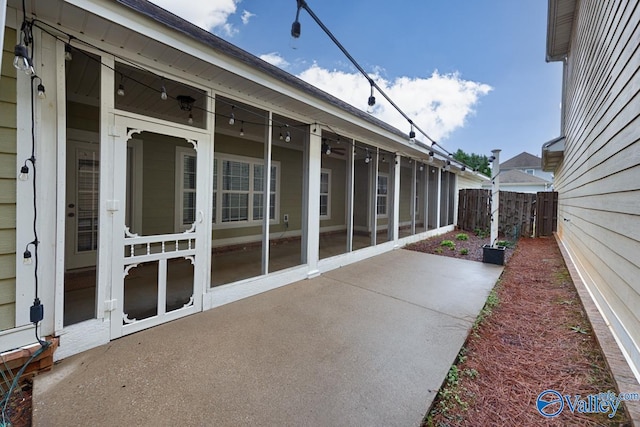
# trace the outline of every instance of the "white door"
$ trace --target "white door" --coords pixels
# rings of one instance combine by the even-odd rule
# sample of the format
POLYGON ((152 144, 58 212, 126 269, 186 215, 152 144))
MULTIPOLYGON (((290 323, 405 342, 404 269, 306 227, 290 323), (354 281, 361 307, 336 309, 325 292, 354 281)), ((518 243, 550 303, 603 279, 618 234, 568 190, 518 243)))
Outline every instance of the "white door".
POLYGON ((96 258, 98 239, 99 192, 100 166, 98 136, 89 133, 69 132, 75 136, 69 138, 67 142, 66 197, 65 258, 65 270, 69 270, 96 266, 96 258))
POLYGON ((211 212, 206 207, 211 205, 211 151, 209 135, 174 126, 166 126, 135 119, 116 116, 115 142, 114 189, 115 199, 107 203, 113 212, 114 230, 121 230, 113 236, 113 293, 115 310, 112 315, 112 339, 191 314, 202 310, 202 296, 210 276, 211 212), (140 147, 137 151, 130 149, 133 138, 140 147))

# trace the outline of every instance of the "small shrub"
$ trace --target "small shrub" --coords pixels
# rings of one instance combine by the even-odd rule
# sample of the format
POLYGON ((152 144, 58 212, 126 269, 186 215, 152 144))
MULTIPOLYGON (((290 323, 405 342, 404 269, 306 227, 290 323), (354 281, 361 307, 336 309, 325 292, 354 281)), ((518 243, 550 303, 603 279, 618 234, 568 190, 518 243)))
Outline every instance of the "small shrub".
POLYGON ((477 228, 474 230, 474 234, 479 237, 481 238, 485 238, 489 236, 490 234, 490 230, 486 229, 483 229, 477 228))
POLYGON ((502 241, 497 241, 496 244, 498 246, 502 246, 508 248, 514 247, 515 243, 510 241, 504 240, 500 240, 502 241))
POLYGON ((463 241, 467 241, 468 239, 468 235, 465 233, 460 233, 456 235, 456 240, 463 241))
POLYGON ((449 240, 443 240, 440 244, 440 246, 447 247, 452 250, 456 249, 455 248, 455 244, 453 241, 449 240))
POLYGON ((443 249, 439 247, 434 250, 434 252, 438 254, 439 254, 443 253, 443 249))
POLYGON ((464 248, 460 250, 460 254, 463 255, 468 255, 469 251, 467 248, 464 248))

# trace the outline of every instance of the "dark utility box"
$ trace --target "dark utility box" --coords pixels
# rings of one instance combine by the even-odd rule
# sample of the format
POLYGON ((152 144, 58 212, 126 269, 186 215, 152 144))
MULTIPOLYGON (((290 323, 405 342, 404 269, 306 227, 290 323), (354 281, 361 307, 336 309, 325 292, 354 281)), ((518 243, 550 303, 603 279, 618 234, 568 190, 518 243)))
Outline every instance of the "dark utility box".
POLYGON ((492 247, 489 245, 482 245, 483 253, 483 263, 489 263, 497 265, 504 265, 504 261, 505 247, 503 246, 492 247))

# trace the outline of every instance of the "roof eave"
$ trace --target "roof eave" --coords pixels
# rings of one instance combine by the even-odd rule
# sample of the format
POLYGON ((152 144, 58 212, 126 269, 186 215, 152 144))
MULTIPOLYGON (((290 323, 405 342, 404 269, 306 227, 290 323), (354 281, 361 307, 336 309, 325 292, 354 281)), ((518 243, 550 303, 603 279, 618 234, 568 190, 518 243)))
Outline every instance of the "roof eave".
POLYGON ((546 62, 560 61, 564 60, 568 54, 576 6, 576 0, 548 0, 547 38, 546 53, 546 62))
POLYGON ((542 169, 547 172, 554 172, 556 168, 560 165, 564 157, 565 141, 565 136, 560 136, 542 145, 542 169))

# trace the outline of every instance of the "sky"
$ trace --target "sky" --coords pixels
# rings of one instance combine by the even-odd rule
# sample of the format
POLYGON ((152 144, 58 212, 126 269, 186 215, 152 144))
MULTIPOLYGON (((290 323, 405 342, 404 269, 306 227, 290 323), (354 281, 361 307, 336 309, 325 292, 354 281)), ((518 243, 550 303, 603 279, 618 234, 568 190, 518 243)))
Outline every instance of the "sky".
MULTIPOLYGON (((419 1, 397 0, 307 0, 307 4, 354 58, 399 107, 425 132, 447 150, 490 155, 492 149, 501 149, 500 160, 504 161, 524 151, 541 157, 541 144, 560 135, 560 115, 562 64, 545 62, 547 2, 542 0, 423 0, 419 1)), ((297 40, 289 35, 296 11, 296 0, 209 0, 205 2, 185 2, 181 0, 151 0, 156 4, 215 34, 239 47, 328 92, 408 133, 410 126, 377 92, 375 108, 367 107, 370 85, 303 8, 300 13, 301 35, 297 40)))

